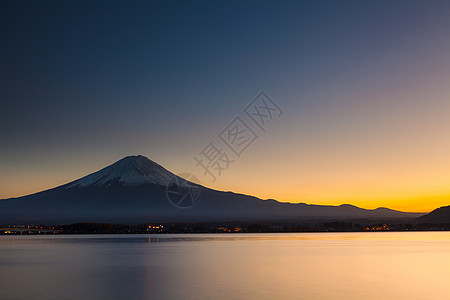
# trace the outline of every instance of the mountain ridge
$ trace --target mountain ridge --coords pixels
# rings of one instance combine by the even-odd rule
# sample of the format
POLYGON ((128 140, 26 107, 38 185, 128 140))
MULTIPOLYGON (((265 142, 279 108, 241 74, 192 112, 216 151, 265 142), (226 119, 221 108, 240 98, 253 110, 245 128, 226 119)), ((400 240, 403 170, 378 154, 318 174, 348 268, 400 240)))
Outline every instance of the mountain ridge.
POLYGON ((450 204, 449 206, 445 206, 438 208, 427 214, 418 218, 416 222, 423 223, 448 224, 450 224, 450 204))
MULTIPOLYGON (((172 173, 160 165, 141 155, 126 157, 98 171, 57 187, 21 197, 0 200, 0 222, 56 222, 103 221, 139 222, 153 220, 204 220, 202 221, 257 219, 261 220, 284 219, 306 220, 311 219, 350 219, 367 218, 371 219, 390 218, 415 218, 424 214, 403 212, 382 208, 368 210, 349 204, 344 204, 337 206, 282 202, 272 199, 263 200, 249 195, 214 190, 188 181, 172 173), (171 201, 171 186, 180 182, 187 185, 183 189, 190 192, 192 188, 201 189, 201 197, 197 204, 192 197, 192 207, 181 207, 171 201)), ((176 201, 187 201, 186 196, 176 201)))

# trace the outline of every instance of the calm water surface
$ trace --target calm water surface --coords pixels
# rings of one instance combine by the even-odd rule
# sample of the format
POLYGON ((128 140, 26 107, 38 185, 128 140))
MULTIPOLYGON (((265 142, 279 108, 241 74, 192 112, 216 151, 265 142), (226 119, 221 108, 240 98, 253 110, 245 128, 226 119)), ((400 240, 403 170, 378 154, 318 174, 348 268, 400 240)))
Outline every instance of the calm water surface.
POLYGON ((11 236, 0 236, 0 299, 226 299, 440 299, 450 299, 450 232, 413 232, 397 233, 383 232, 379 233, 315 233, 281 234, 127 235, 11 236))

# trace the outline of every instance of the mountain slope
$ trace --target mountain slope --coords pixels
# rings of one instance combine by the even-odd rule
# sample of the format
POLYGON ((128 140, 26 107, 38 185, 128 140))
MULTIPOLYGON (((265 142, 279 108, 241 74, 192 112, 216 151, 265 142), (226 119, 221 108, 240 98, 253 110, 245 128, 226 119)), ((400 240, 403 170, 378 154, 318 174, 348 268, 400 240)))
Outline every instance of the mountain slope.
POLYGON ((446 223, 450 224, 450 206, 444 206, 446 207, 441 207, 434 210, 428 214, 420 217, 417 220, 417 222, 424 223, 429 223, 442 224, 446 223))
POLYGON ((0 224, 13 223, 26 223, 59 224, 77 222, 113 222, 134 223, 154 221, 218 221, 286 219, 306 220, 327 219, 367 219, 416 218, 424 214, 405 213, 384 208, 373 210, 366 210, 350 205, 330 206, 284 203, 273 200, 262 200, 255 197, 209 189, 183 179, 173 174, 161 166, 143 156, 129 156, 99 171, 59 187, 23 197, 0 200, 0 224), (201 191, 199 201, 189 208, 176 206, 191 197, 193 191, 201 191), (180 187, 186 197, 179 198, 174 202, 171 192, 177 192, 180 187))

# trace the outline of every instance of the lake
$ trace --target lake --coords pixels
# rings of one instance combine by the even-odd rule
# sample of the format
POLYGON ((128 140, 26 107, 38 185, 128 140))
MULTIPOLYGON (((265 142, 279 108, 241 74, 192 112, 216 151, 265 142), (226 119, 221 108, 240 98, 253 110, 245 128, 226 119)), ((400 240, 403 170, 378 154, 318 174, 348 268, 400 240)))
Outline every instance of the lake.
POLYGON ((282 234, 196 234, 132 235, 65 235, 43 236, 0 236, 0 299, 215 299, 413 299, 450 299, 450 232, 369 232, 365 233, 304 233, 282 234))

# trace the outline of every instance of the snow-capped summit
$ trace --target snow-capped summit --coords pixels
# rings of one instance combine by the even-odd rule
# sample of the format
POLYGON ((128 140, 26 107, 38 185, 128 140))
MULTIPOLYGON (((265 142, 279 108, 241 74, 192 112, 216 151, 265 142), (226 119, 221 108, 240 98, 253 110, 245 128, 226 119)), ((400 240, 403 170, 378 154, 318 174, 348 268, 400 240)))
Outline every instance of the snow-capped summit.
POLYGON ((132 186, 149 183, 167 186, 171 180, 175 177, 175 175, 156 163, 146 157, 141 155, 135 156, 128 156, 120 160, 115 163, 96 172, 79 179, 70 184, 68 188, 75 187, 84 187, 94 185, 102 185, 107 186, 118 183, 124 185, 128 185, 132 186))

